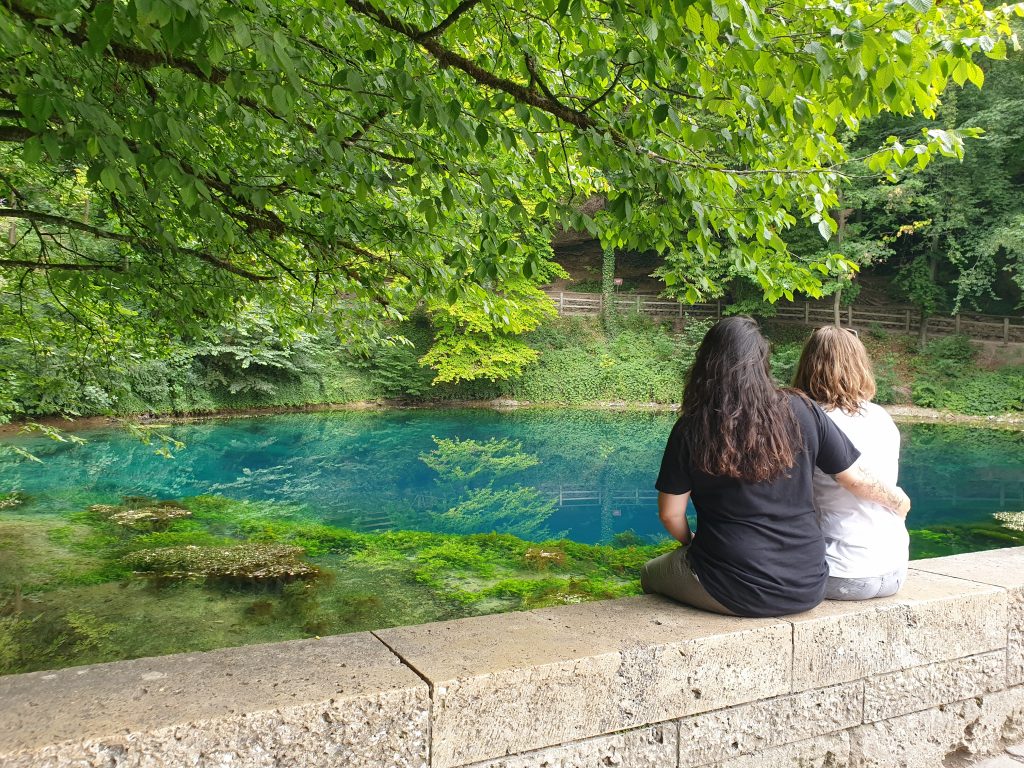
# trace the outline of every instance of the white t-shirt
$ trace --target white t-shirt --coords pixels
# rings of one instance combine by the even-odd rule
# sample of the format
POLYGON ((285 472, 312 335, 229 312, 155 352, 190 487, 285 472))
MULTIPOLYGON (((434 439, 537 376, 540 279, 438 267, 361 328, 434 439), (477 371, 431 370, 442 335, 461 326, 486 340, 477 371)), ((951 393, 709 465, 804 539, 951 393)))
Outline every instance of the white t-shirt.
MULTIPOLYGON (((847 578, 866 578, 890 573, 906 565, 909 558, 909 537, 903 520, 890 510, 876 503, 862 500, 841 487, 833 478, 816 469, 814 475, 814 501, 826 545, 826 558, 831 576, 847 578)), ((861 453, 860 463, 877 477, 893 485, 897 483, 899 460, 900 435, 890 416, 882 407, 870 402, 861 402, 861 411, 852 415, 838 409, 825 412, 844 433, 861 453)))

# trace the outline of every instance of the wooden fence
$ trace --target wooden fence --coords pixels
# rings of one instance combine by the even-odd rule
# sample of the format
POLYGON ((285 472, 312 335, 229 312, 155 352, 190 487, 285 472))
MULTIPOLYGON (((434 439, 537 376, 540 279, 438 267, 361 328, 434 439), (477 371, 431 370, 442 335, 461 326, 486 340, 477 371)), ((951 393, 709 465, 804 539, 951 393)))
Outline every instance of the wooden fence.
MULTIPOLYGON (((973 314, 958 314, 951 317, 935 316, 925 319, 925 336, 946 335, 965 335, 973 339, 1009 343, 1024 343, 1024 317, 1003 317, 973 314)), ((723 302, 688 305, 649 294, 616 294, 612 300, 617 313, 638 313, 661 319, 692 317, 719 319, 722 314, 723 302)), ((850 305, 841 309, 841 324, 845 327, 864 329, 876 327, 889 332, 918 335, 921 330, 920 316, 915 309, 900 306, 880 307, 850 305)), ((831 301, 780 302, 776 307, 775 321, 800 324, 816 327, 834 322, 834 310, 831 301)), ((561 315, 601 315, 605 307, 602 294, 550 291, 548 293, 561 315)))

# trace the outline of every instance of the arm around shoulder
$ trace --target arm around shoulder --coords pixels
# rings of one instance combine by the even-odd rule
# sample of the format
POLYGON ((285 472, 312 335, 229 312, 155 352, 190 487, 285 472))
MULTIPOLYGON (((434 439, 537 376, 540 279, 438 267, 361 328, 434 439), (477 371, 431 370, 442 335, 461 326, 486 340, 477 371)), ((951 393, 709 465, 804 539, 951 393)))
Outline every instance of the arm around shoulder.
POLYGON ((863 466, 859 460, 847 469, 834 475, 835 480, 839 485, 859 498, 875 502, 888 508, 901 518, 905 519, 911 507, 910 499, 900 487, 891 485, 881 480, 863 466))

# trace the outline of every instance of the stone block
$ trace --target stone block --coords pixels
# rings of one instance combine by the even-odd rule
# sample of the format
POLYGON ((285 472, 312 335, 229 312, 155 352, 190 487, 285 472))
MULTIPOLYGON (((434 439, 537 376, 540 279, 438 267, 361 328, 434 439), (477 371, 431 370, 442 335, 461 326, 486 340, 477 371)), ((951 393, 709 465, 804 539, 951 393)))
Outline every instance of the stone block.
POLYGON ((0 678, 0 764, 5 768, 126 767, 171 768, 187 765, 220 766, 345 766, 349 768, 424 768, 428 758, 429 722, 429 688, 369 632, 314 640, 305 640, 127 661, 0 678))
POLYGON ((998 750, 1006 743, 1013 744, 1024 740, 1024 686, 1018 686, 987 694, 981 698, 981 715, 972 728, 966 746, 974 753, 985 753, 998 750))
POLYGON ((611 765, 620 768, 663 768, 676 765, 678 726, 674 723, 666 723, 531 752, 478 763, 468 768, 606 768, 611 765))
POLYGON ((971 765, 980 757, 1001 752, 1006 742, 1014 742, 1024 738, 1024 685, 861 726, 851 732, 852 768, 928 768, 971 765))
POLYGON ((923 571, 961 578, 1004 588, 1008 591, 1007 668, 1007 685, 1018 685, 1024 683, 1024 546, 917 561, 911 564, 914 570, 923 571))
POLYGON ((768 766, 777 766, 781 768, 850 768, 850 739, 848 731, 821 736, 768 749, 755 754, 742 756, 702 766, 702 768, 764 768, 768 766))
POLYGON ((863 704, 863 683, 857 682, 752 703, 686 718, 680 722, 679 768, 689 768, 743 755, 760 754, 778 746, 844 730, 861 723, 863 704))
POLYGON ((787 621, 725 617, 698 611, 653 595, 619 600, 385 630, 375 633, 432 686, 432 768, 447 768, 593 737, 789 692, 792 646, 790 625, 787 621))
POLYGON ((1006 648, 1007 592, 1000 588, 914 570, 898 595, 893 597, 859 602, 827 601, 809 612, 789 617, 793 624, 794 644, 793 691, 820 688, 869 676, 1006 648))
POLYGON ((1000 690, 1005 687, 1005 656, 1001 650, 981 655, 931 664, 867 678, 864 684, 864 722, 870 722, 886 719, 1000 690))
POLYGON ((859 726, 851 731, 851 768, 938 768, 944 765, 958 764, 954 757, 966 760, 973 753, 967 744, 970 734, 981 716, 981 705, 975 699, 925 710, 917 713, 859 726))

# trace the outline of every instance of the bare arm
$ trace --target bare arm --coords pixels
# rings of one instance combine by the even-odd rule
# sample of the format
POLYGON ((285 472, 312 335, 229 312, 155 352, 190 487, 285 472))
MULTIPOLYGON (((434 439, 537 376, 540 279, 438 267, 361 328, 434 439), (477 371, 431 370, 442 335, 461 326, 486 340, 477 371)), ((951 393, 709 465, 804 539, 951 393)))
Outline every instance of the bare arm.
POLYGON ((875 502, 890 509, 901 518, 905 519, 911 507, 910 499, 904 491, 897 486, 893 486, 879 479, 873 474, 862 466, 858 460, 848 469, 833 476, 840 486, 862 499, 875 502))
POLYGON ((664 527, 671 536, 683 544, 688 544, 692 538, 685 512, 690 495, 689 491, 683 494, 670 494, 659 492, 658 500, 659 516, 664 527))

